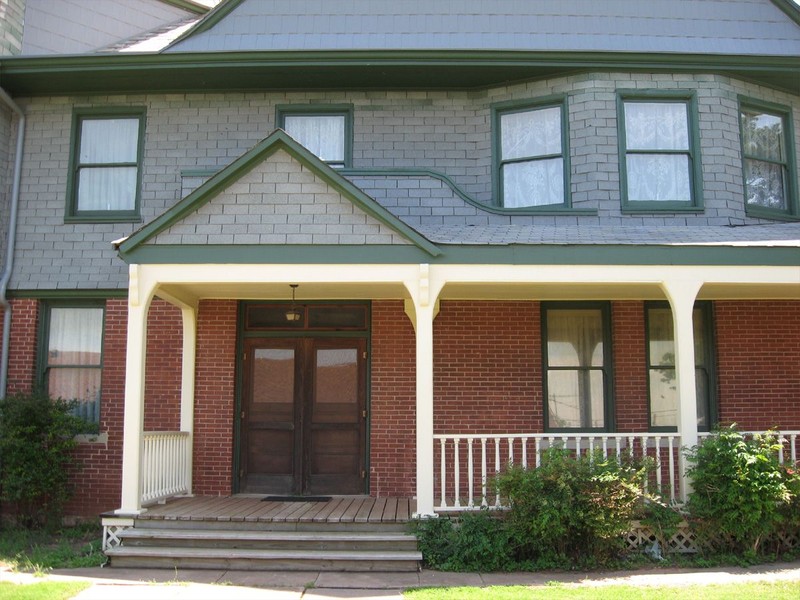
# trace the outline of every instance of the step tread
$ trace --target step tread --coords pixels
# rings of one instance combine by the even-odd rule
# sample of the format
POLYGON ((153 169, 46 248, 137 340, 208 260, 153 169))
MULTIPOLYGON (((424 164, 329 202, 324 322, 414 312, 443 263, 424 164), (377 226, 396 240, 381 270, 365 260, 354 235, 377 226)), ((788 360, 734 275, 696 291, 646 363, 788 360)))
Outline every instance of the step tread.
POLYGON ((417 541, 413 534, 394 533, 359 532, 336 531, 328 532, 306 531, 268 531, 210 530, 171 529, 157 529, 153 528, 139 529, 134 528, 123 531, 118 534, 121 539, 150 539, 154 538, 169 539, 183 539, 225 541, 231 540, 278 541, 363 542, 406 542, 417 541))
POLYGON ((185 548, 120 546, 106 550, 106 554, 110 556, 175 557, 202 558, 234 558, 271 559, 348 560, 352 561, 411 560, 417 561, 422 559, 421 553, 417 551, 353 551, 331 550, 277 550, 210 548, 185 548))

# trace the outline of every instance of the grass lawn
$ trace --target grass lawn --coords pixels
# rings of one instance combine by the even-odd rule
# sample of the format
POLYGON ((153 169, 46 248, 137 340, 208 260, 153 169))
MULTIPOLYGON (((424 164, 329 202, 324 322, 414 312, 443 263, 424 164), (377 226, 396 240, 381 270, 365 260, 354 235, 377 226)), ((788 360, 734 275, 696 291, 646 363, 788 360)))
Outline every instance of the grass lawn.
POLYGON ((489 598, 497 600, 667 600, 691 598, 693 600, 751 600, 755 598, 768 598, 772 600, 795 600, 800 597, 800 582, 768 582, 736 584, 673 587, 661 586, 580 586, 564 584, 556 584, 545 587, 531 588, 523 586, 464 587, 446 588, 426 588, 407 590, 403 596, 409 600, 482 600, 489 598))
POLYGON ((55 568, 71 568, 97 566, 102 565, 106 559, 102 552, 101 527, 97 522, 70 527, 66 527, 54 533, 37 530, 29 530, 13 527, 3 527, 0 531, 0 562, 8 565, 14 570, 40 572, 55 568))
POLYGON ((48 581, 44 582, 29 584, 19 584, 8 582, 0 582, 0 600, 66 600, 73 597, 83 590, 89 587, 92 583, 79 581, 73 582, 51 582, 48 581))

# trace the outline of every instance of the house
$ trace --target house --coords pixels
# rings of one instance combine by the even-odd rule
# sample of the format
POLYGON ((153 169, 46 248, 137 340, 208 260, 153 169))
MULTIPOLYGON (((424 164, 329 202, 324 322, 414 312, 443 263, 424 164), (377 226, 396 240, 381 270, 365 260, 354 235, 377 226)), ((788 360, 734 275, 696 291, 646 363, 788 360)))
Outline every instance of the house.
MULTIPOLYGON (((3 98, 2 143, 5 325, 1 384, 9 392, 43 385, 53 394, 80 398, 101 432, 83 443, 72 515, 111 513, 127 528, 155 502, 172 496, 225 497, 238 494, 412 498, 419 516, 495 504, 485 480, 509 461, 534 465, 542 449, 557 443, 612 452, 630 449, 659 458, 658 485, 677 502, 689 492, 680 452, 719 422, 737 422, 744 430, 776 427, 787 433, 786 460, 797 460, 795 437, 800 427, 800 201, 797 171, 800 112, 800 11, 790 0, 420 1, 226 0, 209 11, 188 0, 141 0, 152 16, 86 47, 63 45, 44 26, 59 3, 42 0, 2 0, 8 15, 34 15, 23 25, 4 22, 10 55, 0 58, 3 98), (30 26, 43 47, 25 46, 30 26)), ((115 32, 99 10, 63 27, 115 32)))

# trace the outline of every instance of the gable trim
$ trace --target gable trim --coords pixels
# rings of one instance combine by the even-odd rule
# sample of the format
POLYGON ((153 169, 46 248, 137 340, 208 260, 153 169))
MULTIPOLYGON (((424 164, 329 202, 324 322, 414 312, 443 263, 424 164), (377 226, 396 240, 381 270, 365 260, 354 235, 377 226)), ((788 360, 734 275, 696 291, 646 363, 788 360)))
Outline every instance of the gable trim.
POLYGON ((117 248, 122 257, 138 248, 143 244, 204 205, 221 193, 229 186, 279 150, 284 150, 293 158, 309 169, 358 208, 385 225, 415 246, 431 256, 438 256, 441 252, 438 247, 396 217, 322 161, 312 154, 279 128, 262 141, 184 198, 171 208, 120 243, 117 248))
POLYGON ((191 36, 201 33, 210 29, 241 4, 243 0, 223 0, 199 21, 161 50, 161 53, 191 36))

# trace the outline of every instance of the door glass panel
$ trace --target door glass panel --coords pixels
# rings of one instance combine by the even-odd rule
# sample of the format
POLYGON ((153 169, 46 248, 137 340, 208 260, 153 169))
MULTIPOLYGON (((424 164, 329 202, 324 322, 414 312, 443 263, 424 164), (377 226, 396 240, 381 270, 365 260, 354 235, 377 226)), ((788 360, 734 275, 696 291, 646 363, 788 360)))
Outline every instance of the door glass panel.
POLYGON ((363 306, 353 307, 331 306, 309 306, 308 311, 309 328, 332 329, 351 329, 355 330, 366 329, 366 308, 363 306))
POLYGON ((358 364, 357 350, 353 348, 343 348, 341 349, 318 349, 316 356, 315 391, 315 399, 317 403, 357 404, 358 400, 358 364))
POLYGON ((294 403, 294 349, 280 349, 258 348, 254 350, 253 379, 253 403, 294 403))

